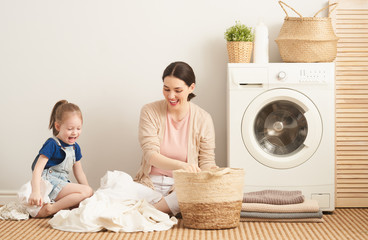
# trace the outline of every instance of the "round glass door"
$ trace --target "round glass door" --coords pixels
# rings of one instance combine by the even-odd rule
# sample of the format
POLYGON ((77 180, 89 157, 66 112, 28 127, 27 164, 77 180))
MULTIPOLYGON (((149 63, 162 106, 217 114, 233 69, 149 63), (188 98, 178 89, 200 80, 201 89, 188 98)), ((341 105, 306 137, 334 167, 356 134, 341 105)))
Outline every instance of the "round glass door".
POLYGON ((243 116, 242 125, 242 135, 245 146, 250 153, 256 160, 265 165, 272 168, 284 169, 296 167, 309 159, 317 149, 321 140, 322 134, 322 122, 318 110, 311 100, 302 93, 288 89, 275 89, 264 92, 254 99, 247 108, 243 116))
POLYGON ((275 101, 268 104, 261 109, 255 118, 254 129, 254 133, 257 141, 263 151, 272 155, 287 155, 292 153, 301 149, 308 133, 308 125, 304 114, 304 110, 294 103, 289 101, 282 100, 280 101, 275 101))

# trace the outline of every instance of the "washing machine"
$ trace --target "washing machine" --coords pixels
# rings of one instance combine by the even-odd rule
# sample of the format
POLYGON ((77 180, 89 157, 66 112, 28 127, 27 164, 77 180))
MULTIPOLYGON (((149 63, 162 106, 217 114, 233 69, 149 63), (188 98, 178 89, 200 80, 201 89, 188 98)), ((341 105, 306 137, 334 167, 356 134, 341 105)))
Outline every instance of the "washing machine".
POLYGON ((270 189, 291 191, 300 190, 306 198, 317 200, 321 209, 326 212, 334 210, 335 188, 335 151, 334 82, 334 63, 286 63, 250 64, 229 63, 228 67, 227 86, 227 141, 228 154, 227 159, 228 166, 234 168, 245 168, 245 179, 244 192, 250 192, 270 189))

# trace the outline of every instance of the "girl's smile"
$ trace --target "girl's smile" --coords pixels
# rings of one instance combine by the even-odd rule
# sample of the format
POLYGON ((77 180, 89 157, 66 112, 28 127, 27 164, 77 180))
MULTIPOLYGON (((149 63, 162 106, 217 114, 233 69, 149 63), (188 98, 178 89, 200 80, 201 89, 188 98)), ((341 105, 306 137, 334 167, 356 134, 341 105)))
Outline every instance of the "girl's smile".
POLYGON ((71 112, 73 113, 68 113, 65 117, 65 119, 61 124, 57 122, 55 124, 56 129, 60 132, 59 133, 56 137, 57 137, 66 144, 73 145, 81 134, 82 122, 80 115, 75 112, 71 112))

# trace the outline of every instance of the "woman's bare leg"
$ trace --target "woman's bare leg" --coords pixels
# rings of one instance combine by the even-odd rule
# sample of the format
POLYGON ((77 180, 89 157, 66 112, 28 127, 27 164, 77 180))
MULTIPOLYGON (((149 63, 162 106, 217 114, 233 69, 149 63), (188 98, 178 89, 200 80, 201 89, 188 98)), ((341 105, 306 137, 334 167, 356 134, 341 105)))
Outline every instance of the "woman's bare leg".
POLYGON ((155 208, 165 213, 170 214, 171 214, 171 211, 165 199, 163 198, 161 198, 161 200, 154 204, 153 205, 155 208))

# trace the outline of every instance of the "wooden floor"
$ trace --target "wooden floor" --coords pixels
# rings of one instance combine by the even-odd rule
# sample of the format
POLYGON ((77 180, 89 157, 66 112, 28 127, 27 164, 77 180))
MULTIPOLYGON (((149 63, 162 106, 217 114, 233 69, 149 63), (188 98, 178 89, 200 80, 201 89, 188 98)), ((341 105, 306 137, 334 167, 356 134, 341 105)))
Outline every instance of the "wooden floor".
POLYGON ((136 240, 150 239, 152 240, 181 239, 194 239, 207 240, 224 239, 239 240, 244 239, 267 240, 287 239, 294 240, 312 240, 316 239, 327 240, 342 240, 346 239, 353 240, 368 240, 368 208, 354 208, 350 209, 336 209, 334 214, 323 215, 324 223, 278 223, 256 222, 241 222, 238 228, 223 230, 196 230, 185 228, 181 219, 178 225, 168 231, 144 233, 116 233, 107 231, 95 233, 79 233, 65 232, 53 229, 47 223, 49 219, 31 219, 24 221, 10 221, 0 220, 0 240, 27 240, 31 239, 44 240, 50 240, 54 239, 63 240, 125 240, 129 239, 136 240))

